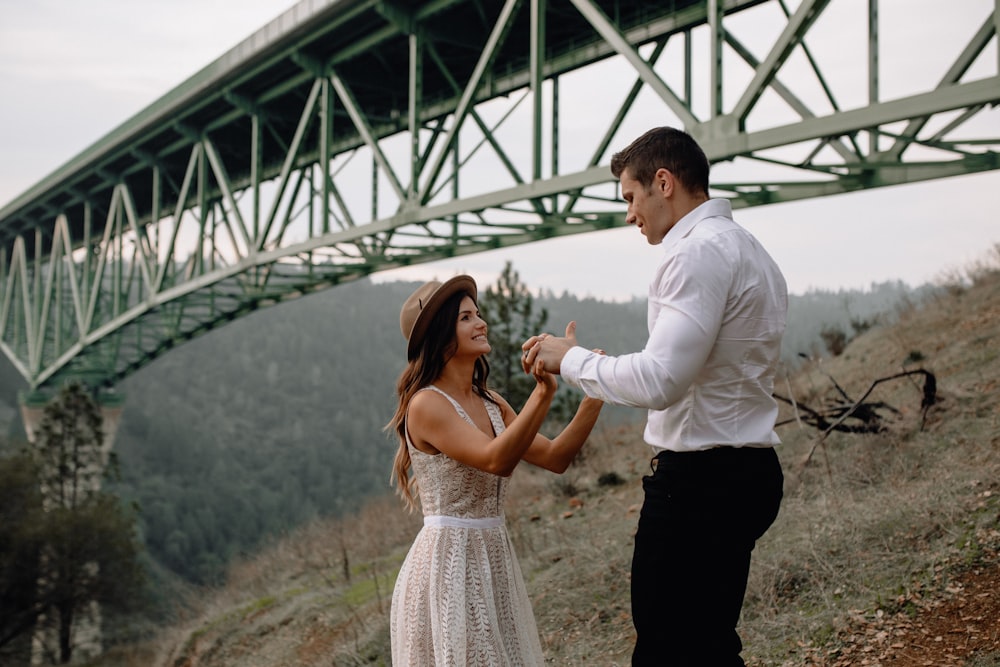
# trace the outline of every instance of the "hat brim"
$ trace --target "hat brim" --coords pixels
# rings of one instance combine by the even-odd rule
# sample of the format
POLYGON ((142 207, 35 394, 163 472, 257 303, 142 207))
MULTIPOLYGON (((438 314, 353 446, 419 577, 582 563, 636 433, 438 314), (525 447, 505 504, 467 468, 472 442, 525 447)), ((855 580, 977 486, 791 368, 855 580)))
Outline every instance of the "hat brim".
MULTIPOLYGON (((407 338, 407 351, 408 359, 413 359, 422 343, 432 319, 442 305, 451 297, 457 293, 468 293, 474 300, 478 301, 477 286, 474 279, 470 276, 462 274, 455 276, 441 284, 428 296, 421 298, 418 313, 407 338)), ((419 294, 420 290, 415 295, 419 294)))

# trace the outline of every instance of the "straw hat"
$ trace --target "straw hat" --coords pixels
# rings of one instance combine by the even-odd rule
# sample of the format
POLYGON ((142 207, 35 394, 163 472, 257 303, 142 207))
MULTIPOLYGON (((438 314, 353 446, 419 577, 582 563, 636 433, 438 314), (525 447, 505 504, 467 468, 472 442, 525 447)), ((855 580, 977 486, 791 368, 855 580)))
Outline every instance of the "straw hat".
POLYGON ((461 292, 468 294, 477 301, 477 287, 473 277, 466 275, 458 275, 442 283, 438 281, 430 281, 421 286, 407 299, 402 308, 400 316, 400 324, 402 335, 408 340, 407 353, 408 359, 414 358, 426 334, 430 322, 438 310, 449 297, 461 292))

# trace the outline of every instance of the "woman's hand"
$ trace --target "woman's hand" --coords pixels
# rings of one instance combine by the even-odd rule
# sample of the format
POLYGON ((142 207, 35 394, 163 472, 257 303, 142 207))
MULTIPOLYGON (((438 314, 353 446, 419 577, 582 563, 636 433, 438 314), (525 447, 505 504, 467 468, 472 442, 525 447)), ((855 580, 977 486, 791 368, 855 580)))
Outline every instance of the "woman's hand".
POLYGON ((539 334, 531 337, 522 344, 522 368, 528 374, 537 360, 543 360, 548 371, 554 374, 559 374, 562 360, 567 352, 573 347, 577 345, 577 341, 575 333, 576 327, 576 322, 572 321, 567 324, 564 338, 556 337, 550 334, 539 334))
POLYGON ((558 383, 555 375, 546 371, 544 363, 540 359, 535 361, 531 368, 531 373, 536 381, 536 386, 546 392, 554 394, 558 386, 558 383))

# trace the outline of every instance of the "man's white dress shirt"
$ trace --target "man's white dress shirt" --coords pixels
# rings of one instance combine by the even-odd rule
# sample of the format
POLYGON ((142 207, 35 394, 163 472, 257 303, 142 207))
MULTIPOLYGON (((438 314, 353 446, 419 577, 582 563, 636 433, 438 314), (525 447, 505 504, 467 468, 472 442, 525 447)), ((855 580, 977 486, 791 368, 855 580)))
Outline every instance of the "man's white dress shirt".
POLYGON ((607 403, 649 409, 644 439, 656 450, 690 451, 719 446, 770 446, 780 443, 774 429, 778 408, 772 394, 787 313, 787 289, 784 277, 772 258, 749 232, 733 221, 730 201, 712 198, 686 215, 663 237, 663 255, 649 288, 648 305, 649 338, 642 352, 617 356, 603 356, 576 346, 564 356, 560 371, 565 380, 607 403))

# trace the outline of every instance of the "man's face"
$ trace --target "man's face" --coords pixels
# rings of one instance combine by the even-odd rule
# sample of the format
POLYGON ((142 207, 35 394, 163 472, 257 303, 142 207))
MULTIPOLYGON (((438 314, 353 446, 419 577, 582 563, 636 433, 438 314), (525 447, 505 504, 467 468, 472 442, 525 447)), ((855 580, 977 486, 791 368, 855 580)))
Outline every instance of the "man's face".
POLYGON ((621 173, 619 179, 623 198, 628 204, 626 219, 627 224, 634 224, 645 237, 650 245, 659 245, 673 224, 670 207, 667 198, 667 194, 672 186, 672 181, 667 170, 663 169, 658 170, 652 182, 648 188, 632 177, 630 169, 626 167, 621 173))

